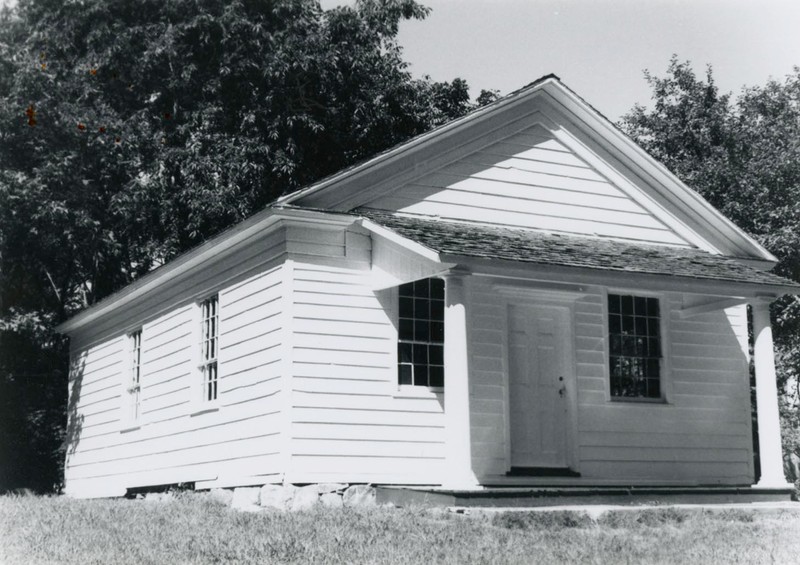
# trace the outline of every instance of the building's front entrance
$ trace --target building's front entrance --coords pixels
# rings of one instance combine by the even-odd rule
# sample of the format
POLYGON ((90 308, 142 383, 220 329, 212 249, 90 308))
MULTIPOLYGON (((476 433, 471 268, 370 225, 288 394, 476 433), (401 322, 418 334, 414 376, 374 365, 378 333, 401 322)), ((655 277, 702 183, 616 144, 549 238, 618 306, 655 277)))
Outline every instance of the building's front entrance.
POLYGON ((512 472, 537 474, 569 468, 569 361, 572 349, 569 327, 569 307, 543 304, 512 304, 508 306, 509 405, 510 427, 510 466, 512 472))

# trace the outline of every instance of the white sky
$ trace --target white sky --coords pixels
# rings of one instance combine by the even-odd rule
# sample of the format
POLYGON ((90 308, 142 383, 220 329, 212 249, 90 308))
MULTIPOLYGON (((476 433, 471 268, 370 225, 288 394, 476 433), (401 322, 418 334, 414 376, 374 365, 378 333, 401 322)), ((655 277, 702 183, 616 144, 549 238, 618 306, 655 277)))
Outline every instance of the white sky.
MULTIPOLYGON (((690 60, 701 75, 708 63, 713 67, 716 82, 722 91, 738 93, 742 86, 764 85, 769 77, 783 79, 800 61, 800 0, 420 0, 434 10, 426 20, 402 23, 399 39, 414 76, 429 75, 435 80, 467 79, 474 97, 482 88, 495 88, 505 94, 551 72, 612 120, 616 120, 637 102, 648 105, 650 92, 641 72, 646 69, 662 77, 673 52, 682 60, 690 60)), ((342 0, 323 0, 324 7, 340 4, 342 0)))

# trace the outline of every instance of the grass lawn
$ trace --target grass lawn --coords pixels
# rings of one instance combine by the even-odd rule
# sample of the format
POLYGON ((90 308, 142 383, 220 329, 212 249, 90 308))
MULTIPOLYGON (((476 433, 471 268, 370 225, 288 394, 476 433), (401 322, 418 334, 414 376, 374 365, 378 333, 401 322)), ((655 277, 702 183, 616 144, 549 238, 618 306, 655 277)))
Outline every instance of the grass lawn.
POLYGON ((164 503, 139 500, 73 500, 62 497, 0 497, 0 564, 80 563, 139 564, 278 563, 655 563, 729 564, 736 563, 800 563, 800 513, 795 511, 753 512, 749 511, 647 510, 605 513, 595 522, 583 513, 514 513, 464 516, 431 509, 321 509, 298 513, 244 513, 232 510, 202 494, 186 493, 164 503))

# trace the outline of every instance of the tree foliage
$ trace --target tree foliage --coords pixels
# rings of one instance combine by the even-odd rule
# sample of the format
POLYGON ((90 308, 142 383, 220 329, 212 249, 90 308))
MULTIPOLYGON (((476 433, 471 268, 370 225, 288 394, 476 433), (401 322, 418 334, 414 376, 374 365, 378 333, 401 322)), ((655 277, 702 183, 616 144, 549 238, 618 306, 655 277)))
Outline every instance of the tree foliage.
MULTIPOLYGON (((286 193, 472 109, 465 81, 439 82, 412 79, 395 38, 402 20, 425 17, 429 10, 412 0, 358 0, 354 6, 323 11, 315 0, 20 0, 15 10, 0 14, 0 338, 0 392, 6 400, 32 380, 48 378, 58 397, 65 396, 64 343, 51 333, 55 324, 286 193)), ((60 405, 47 404, 12 410, 17 419, 3 422, 4 446, 20 434, 47 433, 25 415, 64 412, 60 405)))
MULTIPOLYGON (((645 76, 654 93, 652 108, 637 106, 621 120, 620 126, 637 142, 776 256, 779 260, 774 272, 800 282, 800 125, 800 68, 796 67, 783 81, 769 80, 765 86, 745 88, 734 100, 731 94, 721 94, 715 84, 712 69, 708 67, 704 77, 697 77, 689 62, 680 62, 673 56, 664 78, 646 72, 645 76)), ((799 455, 800 392, 798 386, 800 371, 800 300, 787 296, 773 303, 772 314, 780 386, 783 391, 782 408, 785 449, 799 455)))

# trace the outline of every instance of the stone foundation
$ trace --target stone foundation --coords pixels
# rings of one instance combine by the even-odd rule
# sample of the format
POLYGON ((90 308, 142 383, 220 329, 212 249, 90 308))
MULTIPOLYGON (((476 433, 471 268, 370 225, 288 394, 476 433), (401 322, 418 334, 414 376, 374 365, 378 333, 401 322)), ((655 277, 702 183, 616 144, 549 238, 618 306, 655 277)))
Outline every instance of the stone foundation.
POLYGON ((212 489, 209 494, 216 499, 229 504, 232 508, 243 511, 256 512, 269 509, 284 511, 299 511, 311 509, 319 505, 335 508, 348 507, 377 507, 376 490, 373 486, 361 484, 350 485, 342 483, 321 483, 301 486, 268 484, 258 487, 239 487, 232 489, 212 489))

